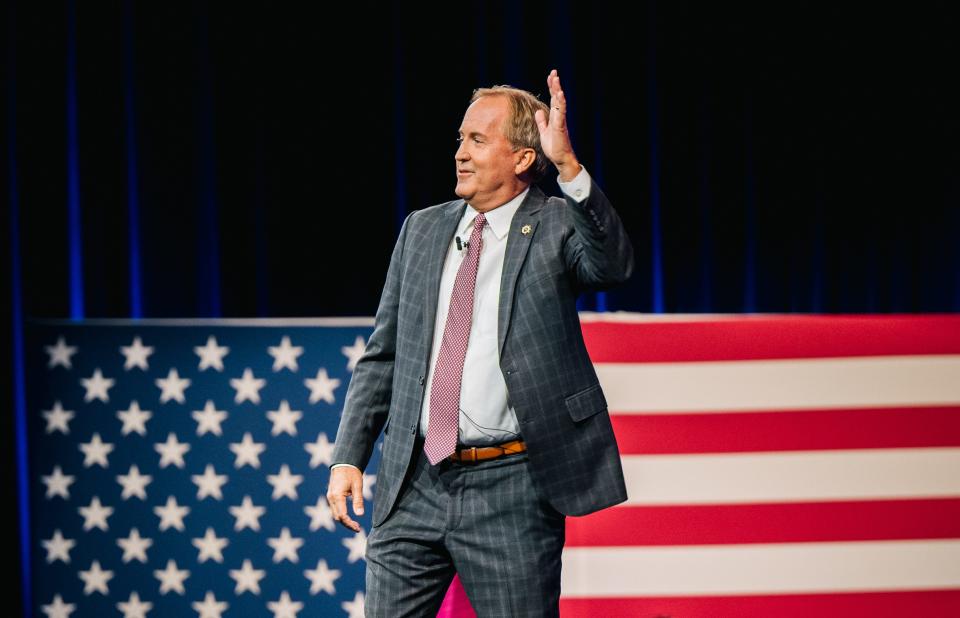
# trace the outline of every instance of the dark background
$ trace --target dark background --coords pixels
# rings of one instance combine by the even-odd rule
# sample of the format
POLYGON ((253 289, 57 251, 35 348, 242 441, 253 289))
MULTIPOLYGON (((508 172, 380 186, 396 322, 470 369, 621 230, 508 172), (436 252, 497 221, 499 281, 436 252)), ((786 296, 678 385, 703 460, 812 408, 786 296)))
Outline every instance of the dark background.
MULTIPOLYGON (((557 67, 569 102, 569 121, 576 154, 614 203, 634 242, 637 272, 621 289, 580 297, 580 309, 652 312, 954 312, 960 310, 960 99, 956 91, 960 23, 947 4, 806 3, 576 2, 373 3, 39 2, 11 1, 5 7, 3 254, 5 307, 13 309, 4 334, 3 378, 9 409, 16 410, 16 373, 23 320, 33 317, 256 317, 374 315, 398 228, 408 211, 453 199, 455 134, 473 88, 506 83, 549 97, 544 78, 557 67)), ((15 462, 8 458, 8 499, 16 500, 15 462)), ((4 425, 5 444, 13 446, 13 414, 4 425)), ((542 186, 549 193, 560 193, 552 176, 542 186)), ((18 555, 11 521, 9 556, 18 555)))

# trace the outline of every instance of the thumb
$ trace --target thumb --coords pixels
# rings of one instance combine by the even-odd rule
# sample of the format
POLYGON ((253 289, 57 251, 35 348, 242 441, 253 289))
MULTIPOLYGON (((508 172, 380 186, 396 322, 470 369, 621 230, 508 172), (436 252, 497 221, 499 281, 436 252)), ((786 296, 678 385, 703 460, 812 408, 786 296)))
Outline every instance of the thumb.
POLYGON ((353 485, 352 489, 353 499, 353 506, 355 514, 359 515, 363 515, 364 511, 363 504, 362 481, 356 481, 353 485))
POLYGON ((548 127, 546 114, 541 110, 535 110, 535 121, 537 125, 541 132, 546 131, 548 127))

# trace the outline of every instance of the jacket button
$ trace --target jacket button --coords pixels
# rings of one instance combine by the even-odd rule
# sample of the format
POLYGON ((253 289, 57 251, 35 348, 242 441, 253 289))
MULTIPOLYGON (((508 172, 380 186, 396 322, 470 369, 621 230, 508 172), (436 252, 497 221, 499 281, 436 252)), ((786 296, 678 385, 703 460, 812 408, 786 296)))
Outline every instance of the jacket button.
POLYGON ((424 384, 424 376, 422 375, 420 375, 418 379, 419 380, 419 384, 422 385, 424 384))

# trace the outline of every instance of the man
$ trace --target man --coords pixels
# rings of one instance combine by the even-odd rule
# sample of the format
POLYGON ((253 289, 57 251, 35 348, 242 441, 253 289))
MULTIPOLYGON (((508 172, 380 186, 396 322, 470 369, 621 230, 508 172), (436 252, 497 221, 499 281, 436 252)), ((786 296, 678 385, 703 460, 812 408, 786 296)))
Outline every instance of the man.
POLYGON ((561 558, 567 515, 581 516, 627 500, 618 449, 601 387, 584 345, 575 302, 581 291, 606 289, 629 279, 633 269, 633 248, 616 212, 575 156, 565 122, 566 102, 556 70, 546 78, 552 101, 549 108, 529 92, 506 87, 476 90, 460 127, 456 161, 458 199, 410 213, 405 220, 393 252, 372 335, 350 381, 336 441, 327 498, 335 519, 356 532, 361 528, 347 513, 346 496, 351 496, 355 515, 363 515, 362 476, 382 427, 385 434, 371 528, 367 543, 366 608, 367 616, 434 616, 456 571, 478 616, 557 616, 559 609, 561 558), (565 198, 547 197, 535 184, 553 164, 565 198))

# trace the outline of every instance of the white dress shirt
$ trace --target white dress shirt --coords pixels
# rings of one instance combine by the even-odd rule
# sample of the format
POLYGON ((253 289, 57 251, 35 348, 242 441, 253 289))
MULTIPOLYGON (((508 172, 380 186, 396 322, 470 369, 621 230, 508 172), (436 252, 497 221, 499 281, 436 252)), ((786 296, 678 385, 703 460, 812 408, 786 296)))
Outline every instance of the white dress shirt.
MULTIPOLYGON (((513 216, 529 191, 529 187, 508 202, 485 213, 486 223, 482 232, 482 246, 476 279, 472 322, 461 382, 459 429, 458 443, 471 446, 490 445, 521 438, 515 409, 509 405, 507 387, 500 368, 498 342, 498 313, 501 278, 508 233, 513 216)), ((478 211, 467 204, 447 251, 440 283, 432 346, 420 416, 419 433, 424 438, 428 427, 431 389, 435 365, 439 354, 456 275, 468 249, 457 250, 456 237, 468 241, 478 211)), ((557 181, 562 191, 579 203, 589 196, 591 178, 582 165, 579 174, 569 182, 557 181)), ((333 467, 348 464, 336 463, 333 467)))

